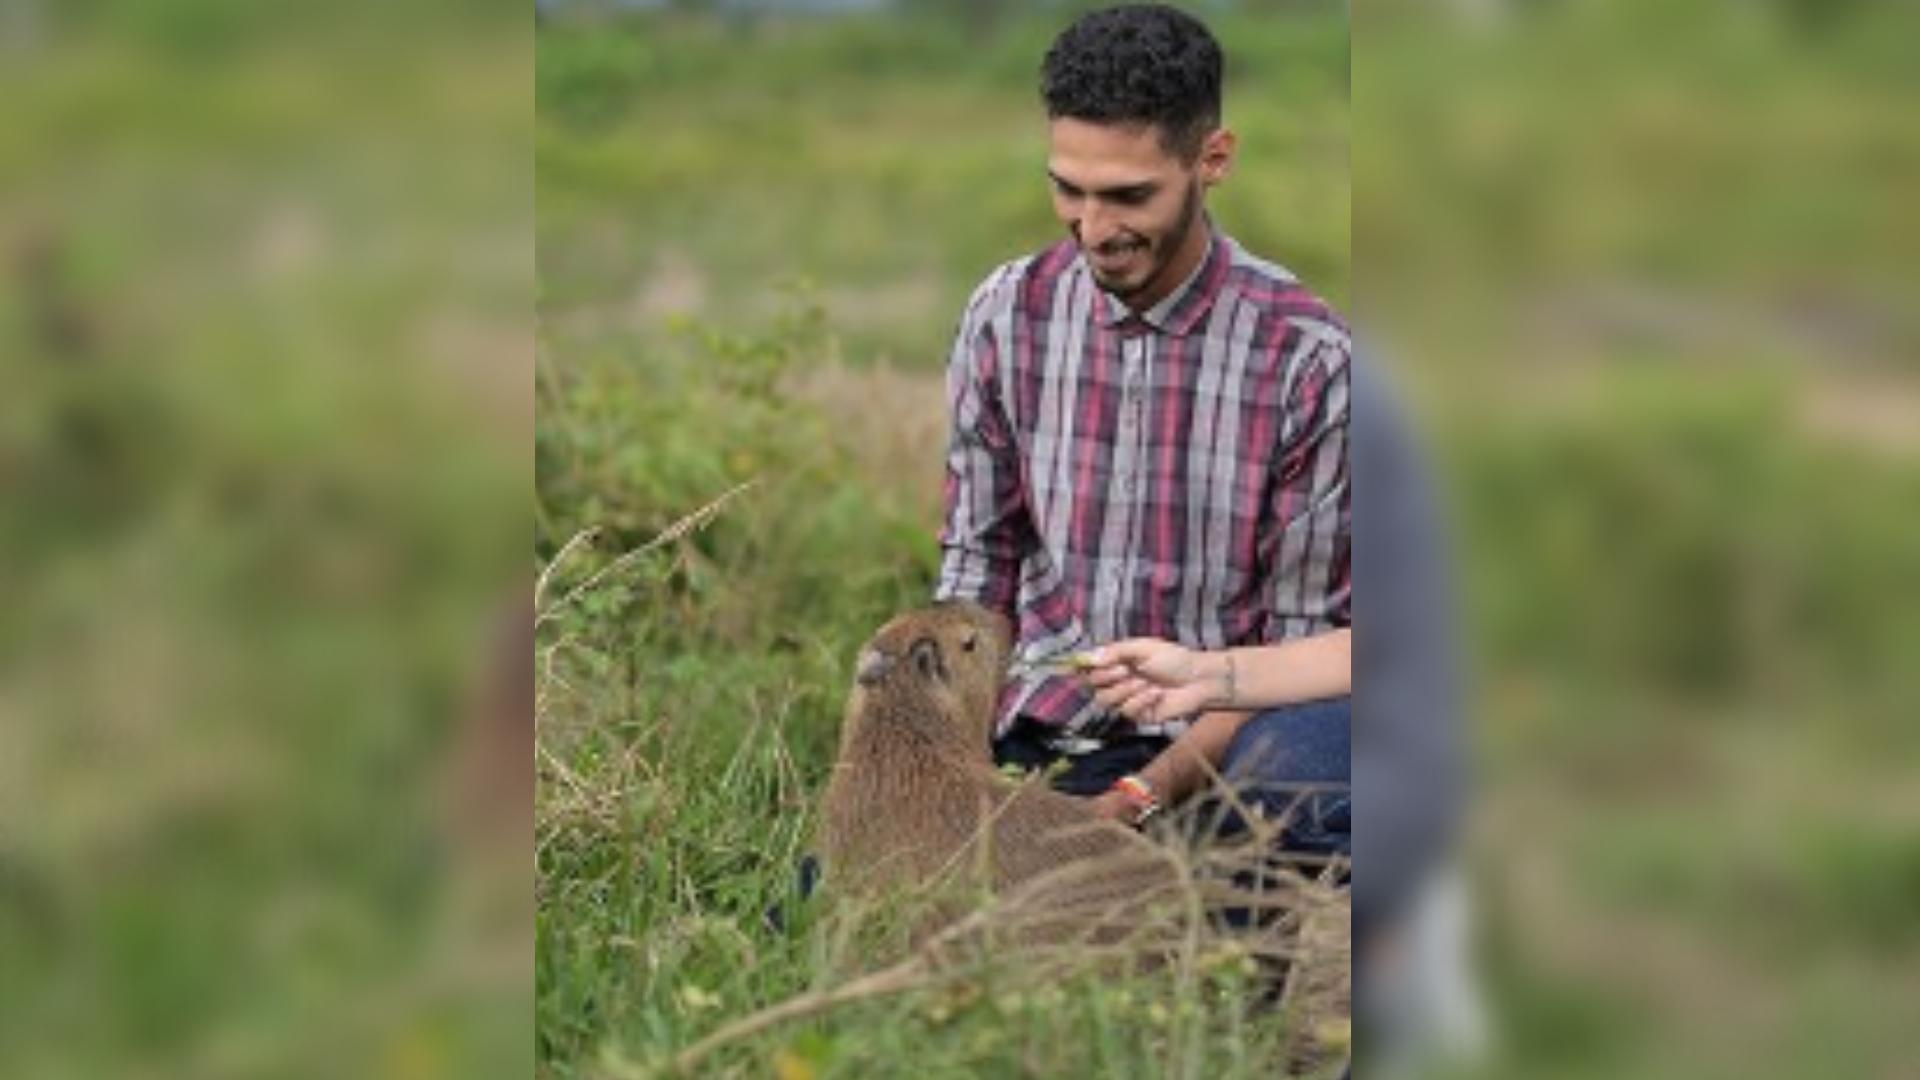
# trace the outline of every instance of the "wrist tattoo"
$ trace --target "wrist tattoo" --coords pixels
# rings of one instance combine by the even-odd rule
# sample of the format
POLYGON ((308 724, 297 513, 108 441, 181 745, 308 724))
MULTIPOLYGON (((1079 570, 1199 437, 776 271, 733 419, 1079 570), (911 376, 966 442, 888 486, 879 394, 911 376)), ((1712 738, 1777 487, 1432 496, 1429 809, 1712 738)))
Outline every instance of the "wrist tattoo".
POLYGON ((1237 702, 1237 674, 1235 662, 1232 652, 1228 650, 1223 653, 1225 664, 1224 693, 1224 704, 1231 706, 1237 702))

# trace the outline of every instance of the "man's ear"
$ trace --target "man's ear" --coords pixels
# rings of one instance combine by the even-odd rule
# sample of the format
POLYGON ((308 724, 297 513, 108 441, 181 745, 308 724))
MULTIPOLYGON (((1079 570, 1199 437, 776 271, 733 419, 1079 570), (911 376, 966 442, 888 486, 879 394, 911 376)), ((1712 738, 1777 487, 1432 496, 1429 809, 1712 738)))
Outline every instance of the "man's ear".
POLYGON ((1203 183, 1209 186, 1222 182, 1230 172, 1237 148, 1237 136, 1229 129, 1222 127, 1214 130, 1203 141, 1198 161, 1198 172, 1203 183))

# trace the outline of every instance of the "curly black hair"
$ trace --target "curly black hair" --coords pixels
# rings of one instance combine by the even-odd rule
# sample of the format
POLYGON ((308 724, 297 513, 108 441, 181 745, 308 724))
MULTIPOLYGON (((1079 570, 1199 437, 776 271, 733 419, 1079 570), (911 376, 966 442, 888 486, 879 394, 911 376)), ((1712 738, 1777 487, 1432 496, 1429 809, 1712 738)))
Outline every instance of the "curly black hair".
POLYGON ((1191 15, 1162 4, 1127 4, 1099 10, 1081 17, 1058 36, 1046 54, 1042 68, 1042 94, 1050 119, 1069 118, 1104 123, 1136 123, 1157 125, 1164 148, 1188 161, 1198 154, 1203 138, 1220 123, 1223 62, 1220 46, 1205 26, 1191 15))

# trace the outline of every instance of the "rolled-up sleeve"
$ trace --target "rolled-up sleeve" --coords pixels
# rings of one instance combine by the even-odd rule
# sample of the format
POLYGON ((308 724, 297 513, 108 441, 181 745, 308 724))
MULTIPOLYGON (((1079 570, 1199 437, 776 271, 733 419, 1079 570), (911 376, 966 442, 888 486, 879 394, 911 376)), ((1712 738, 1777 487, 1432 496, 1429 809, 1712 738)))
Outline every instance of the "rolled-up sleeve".
POLYGON ((953 346, 947 380, 950 432, 945 467, 945 520, 940 536, 942 561, 936 599, 969 599, 1014 618, 1022 561, 1035 539, 1023 488, 1018 453, 1001 395, 1004 314, 1018 269, 1010 263, 982 284, 970 301, 953 346))
POLYGON ((1283 405, 1285 437, 1280 445, 1271 489, 1270 524, 1263 536, 1263 560, 1268 567, 1269 606, 1262 637, 1270 641, 1351 625, 1351 498, 1348 442, 1351 386, 1348 342, 1344 333, 1314 335, 1306 340, 1283 405))

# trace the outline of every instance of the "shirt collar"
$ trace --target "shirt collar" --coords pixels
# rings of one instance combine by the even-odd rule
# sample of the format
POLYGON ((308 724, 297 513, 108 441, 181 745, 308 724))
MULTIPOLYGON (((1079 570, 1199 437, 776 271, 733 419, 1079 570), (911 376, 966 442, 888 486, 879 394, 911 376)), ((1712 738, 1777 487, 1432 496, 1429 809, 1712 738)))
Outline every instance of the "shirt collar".
MULTIPOLYGON (((1201 262, 1178 287, 1136 318, 1161 332, 1181 337, 1191 332, 1211 307, 1231 261, 1229 250, 1230 240, 1213 226, 1209 218, 1207 223, 1211 236, 1207 253, 1201 262)), ((1109 328, 1115 328, 1137 316, 1125 303, 1101 289, 1099 295, 1103 303, 1102 324, 1109 328)))

